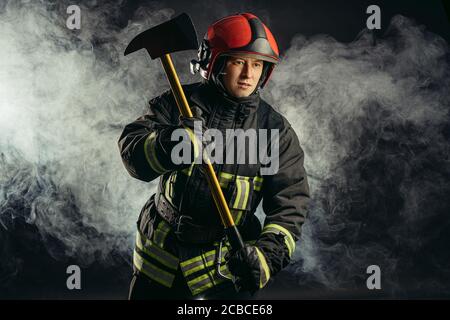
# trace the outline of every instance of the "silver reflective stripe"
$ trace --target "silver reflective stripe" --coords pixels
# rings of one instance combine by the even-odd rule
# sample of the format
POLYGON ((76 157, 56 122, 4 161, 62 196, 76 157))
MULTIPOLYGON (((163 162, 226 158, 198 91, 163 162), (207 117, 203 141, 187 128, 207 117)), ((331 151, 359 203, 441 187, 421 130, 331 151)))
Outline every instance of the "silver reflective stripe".
POLYGON ((194 262, 187 267, 180 266, 185 277, 195 272, 204 268, 203 261, 201 260, 199 260, 194 262))
POLYGON ((211 255, 206 256, 204 260, 202 259, 196 261, 188 265, 189 266, 182 267, 183 274, 186 276, 190 276, 189 275, 205 268, 205 266, 208 266, 213 264, 215 259, 215 254, 211 254, 211 255))
POLYGON ((249 181, 240 178, 236 180, 236 182, 237 192, 235 201, 233 204, 233 208, 236 209, 245 210, 246 208, 249 196, 250 186, 249 181))
MULTIPOLYGON (((216 270, 213 270, 188 282, 188 285, 193 295, 197 295, 214 286, 224 282, 226 280, 218 276, 216 270)), ((230 275, 230 274, 226 266, 222 266, 221 269, 222 273, 226 275, 230 275)))
POLYGON ((193 280, 198 281, 194 283, 188 281, 188 285, 193 295, 195 295, 199 294, 207 289, 211 288, 215 285, 214 284, 209 277, 209 276, 210 275, 206 274, 201 277, 201 279, 197 278, 193 280))
POLYGON ((249 198, 250 190, 250 182, 247 180, 241 180, 243 184, 242 193, 243 199, 241 205, 242 210, 246 210, 249 198))
POLYGON ((180 263, 181 269, 182 267, 183 272, 186 271, 190 273, 197 271, 197 269, 201 269, 204 268, 203 264, 203 260, 205 257, 208 258, 211 256, 214 257, 215 251, 216 250, 212 250, 205 253, 187 260, 180 263), (191 270, 195 268, 196 270, 194 271, 191 270))
MULTIPOLYGON (((183 262, 180 265, 184 275, 187 276, 193 273, 203 269, 208 266, 212 266, 215 262, 216 254, 216 250, 211 250, 204 254, 183 262)), ((228 250, 225 246, 222 249, 222 262, 226 261, 225 260, 224 258, 225 254, 228 250)))
POLYGON ((165 240, 170 230, 170 227, 163 219, 158 225, 154 233, 153 238, 154 243, 160 247, 163 248, 165 240))
MULTIPOLYGON (((218 276, 215 267, 211 272, 204 268, 214 265, 215 261, 215 250, 211 250, 202 255, 195 257, 180 263, 184 275, 186 276, 195 272, 203 270, 203 274, 201 273, 195 278, 187 282, 188 285, 193 295, 197 295, 206 290, 227 280, 218 276), (207 262, 205 264, 204 258, 207 262)), ((224 258, 225 254, 228 250, 229 243, 227 241, 222 248, 222 262, 226 262, 224 258)), ((222 273, 229 276, 231 275, 226 264, 222 264, 221 269, 220 267, 222 273)), ((250 241, 246 241, 245 244, 254 244, 255 240, 250 241)), ((219 245, 216 242, 215 245, 219 245)))
POLYGON ((171 288, 175 276, 165 271, 146 261, 134 250, 133 259, 133 263, 137 270, 144 274, 153 280, 167 287, 171 288))
POLYGON ((142 237, 138 230, 136 237, 136 246, 142 251, 169 268, 175 270, 178 268, 179 259, 168 252, 156 246, 149 240, 142 237))

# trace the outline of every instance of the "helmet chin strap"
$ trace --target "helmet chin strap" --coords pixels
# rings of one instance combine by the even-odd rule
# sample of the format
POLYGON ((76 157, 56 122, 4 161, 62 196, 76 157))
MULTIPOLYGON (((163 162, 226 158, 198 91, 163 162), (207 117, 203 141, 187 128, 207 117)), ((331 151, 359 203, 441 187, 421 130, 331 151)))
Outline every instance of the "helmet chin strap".
POLYGON ((228 97, 233 97, 228 94, 228 93, 223 83, 222 79, 225 74, 224 70, 226 63, 226 57, 223 56, 218 58, 218 61, 215 63, 214 70, 213 69, 210 77, 210 81, 218 88, 221 93, 228 97))
POLYGON ((267 72, 268 72, 270 66, 270 62, 264 61, 263 64, 263 70, 261 74, 260 78, 256 87, 258 92, 261 88, 262 84, 265 80, 267 76, 267 72))

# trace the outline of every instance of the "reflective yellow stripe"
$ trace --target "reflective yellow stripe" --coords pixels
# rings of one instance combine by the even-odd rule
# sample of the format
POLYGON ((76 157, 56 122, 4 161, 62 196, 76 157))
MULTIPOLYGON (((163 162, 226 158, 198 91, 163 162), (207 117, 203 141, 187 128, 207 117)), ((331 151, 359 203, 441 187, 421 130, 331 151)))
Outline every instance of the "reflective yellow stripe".
POLYGON ((224 281, 225 280, 219 279, 216 283, 212 282, 209 275, 208 274, 204 274, 204 275, 198 278, 196 278, 197 282, 195 283, 188 283, 188 285, 191 291, 194 296, 199 294, 208 289, 224 281))
POLYGON ((295 250, 295 242, 293 237, 291 233, 285 228, 277 224, 267 224, 263 229, 261 234, 272 232, 270 233, 277 233, 276 231, 280 232, 284 235, 285 243, 288 249, 289 255, 290 258, 295 250))
POLYGON ((173 172, 172 172, 166 180, 164 184, 164 189, 162 192, 169 203, 173 205, 173 200, 172 202, 173 194, 173 186, 175 183, 177 176, 177 172, 175 171, 173 172))
POLYGON ((270 278, 270 270, 269 268, 265 257, 260 250, 256 247, 255 248, 256 250, 259 258, 260 264, 260 288, 262 288, 266 285, 270 278))
POLYGON ((152 169, 159 174, 162 174, 168 171, 161 165, 157 158, 155 150, 156 136, 156 132, 152 132, 147 138, 144 143, 144 151, 146 159, 152 169))
POLYGON ((178 258, 166 251, 161 249, 160 247, 156 246, 149 240, 141 236, 139 230, 136 235, 136 244, 137 248, 144 252, 162 264, 166 266, 171 269, 177 270, 179 261, 178 258))
MULTIPOLYGON (((202 256, 200 255, 201 256, 197 256, 188 260, 181 262, 180 265, 181 267, 185 267, 189 265, 198 261, 201 261, 202 260, 202 256)), ((206 254, 204 255, 210 254, 208 253, 212 251, 210 251, 206 254)))
MULTIPOLYGON (((229 173, 223 172, 221 172, 218 177, 219 183, 222 188, 226 188, 228 185, 230 181, 234 180, 234 175, 229 173)), ((256 191, 260 191, 262 186, 263 181, 263 177, 259 176, 255 176, 253 179, 254 185, 254 190, 256 191)), ((187 175, 190 176, 192 172, 193 165, 189 168, 187 168, 180 171, 187 175)), ((250 181, 251 177, 236 175, 236 180, 240 179, 241 180, 250 181)))
MULTIPOLYGON (((203 261, 200 260, 190 265, 190 269, 182 268, 183 273, 185 277, 189 276, 189 275, 194 273, 205 268, 203 261)), ((211 262, 212 264, 214 261, 214 259, 212 259, 211 262)), ((209 262, 208 260, 208 262, 207 265, 209 262)))
POLYGON ((133 259, 133 263, 137 270, 145 275, 151 279, 165 286, 171 288, 172 284, 175 277, 174 275, 169 273, 146 261, 134 250, 133 259))
POLYGON ((223 172, 221 172, 220 175, 220 177, 224 179, 225 180, 232 180, 234 176, 234 175, 229 173, 223 172))
POLYGON ((162 248, 163 248, 165 240, 170 230, 170 226, 163 220, 161 220, 154 232, 153 239, 154 244, 162 248))
MULTIPOLYGON (((208 256, 204 255, 204 260, 202 259, 193 263, 192 263, 187 267, 182 267, 183 273, 186 277, 190 275, 207 267, 213 266, 216 261, 215 257, 215 253, 214 255, 209 254, 208 256)), ((224 263, 225 261, 224 255, 229 250, 223 247, 222 252, 222 257, 221 262, 224 263)))
POLYGON ((259 176, 256 176, 254 179, 254 190, 256 191, 260 191, 262 186, 263 180, 263 178, 259 176))
POLYGON ((231 209, 231 212, 233 216, 234 221, 236 225, 239 224, 240 220, 241 220, 243 211, 241 210, 231 209))
POLYGON ((187 132, 192 143, 194 147, 194 159, 196 159, 199 155, 199 142, 197 137, 196 137, 194 132, 189 128, 185 128, 186 132, 187 132))
POLYGON ((182 269, 184 275, 187 276, 193 273, 205 268, 205 260, 207 265, 214 263, 215 253, 215 249, 214 251, 210 251, 206 253, 189 260, 182 262, 180 265, 182 269))
POLYGON ((243 197, 242 210, 246 210, 247 206, 247 204, 249 197, 250 189, 250 185, 249 181, 242 181, 242 182, 245 187, 243 191, 243 197))
POLYGON ((250 182, 247 180, 240 178, 236 180, 236 184, 237 190, 236 198, 233 204, 233 208, 236 209, 242 210, 246 210, 249 197, 250 189, 250 182))
POLYGON ((183 273, 186 277, 198 271, 203 269, 207 266, 211 266, 214 263, 215 259, 215 255, 210 255, 208 256, 204 256, 205 262, 200 256, 200 260, 193 263, 192 263, 187 267, 182 268, 183 272, 183 273), (206 265, 205 263, 206 260, 206 265))
POLYGON ((169 192, 170 184, 170 178, 171 177, 167 178, 164 184, 164 188, 163 193, 166 199, 171 203, 172 203, 172 200, 169 192))
POLYGON ((237 206, 239 205, 239 201, 242 195, 242 186, 240 182, 242 180, 238 180, 236 181, 237 193, 236 198, 234 204, 233 203, 233 208, 235 208, 239 209, 241 207, 237 206))
MULTIPOLYGON (((220 278, 217 274, 215 269, 211 271, 192 280, 187 283, 193 295, 197 295, 206 290, 214 286, 224 282, 227 279, 220 278)), ((226 265, 220 267, 221 272, 226 275, 230 275, 230 274, 226 265)))
MULTIPOLYGON (((221 283, 226 280, 219 277, 216 273, 215 269, 212 271, 207 271, 206 267, 210 267, 214 265, 216 261, 215 256, 216 250, 211 250, 202 255, 187 260, 180 263, 184 276, 186 277, 192 274, 201 270, 205 270, 206 272, 189 281, 188 280, 188 285, 194 296, 212 287, 221 283), (212 277, 214 278, 214 283, 209 279, 212 277)), ((222 262, 225 262, 225 254, 228 250, 229 243, 227 241, 222 248, 222 262)), ((226 264, 221 265, 221 271, 226 275, 231 275, 226 264)), ((257 240, 253 240, 244 242, 247 244, 254 244, 257 240)), ((218 245, 217 241, 214 245, 218 245)))
MULTIPOLYGON (((204 255, 197 256, 188 260, 184 261, 180 263, 181 267, 188 269, 189 269, 189 265, 194 263, 198 261, 202 261, 202 256, 204 257, 208 257, 215 254, 216 250, 217 249, 213 249, 203 254, 204 255)), ((227 248, 223 246, 222 250, 227 250, 227 248)))

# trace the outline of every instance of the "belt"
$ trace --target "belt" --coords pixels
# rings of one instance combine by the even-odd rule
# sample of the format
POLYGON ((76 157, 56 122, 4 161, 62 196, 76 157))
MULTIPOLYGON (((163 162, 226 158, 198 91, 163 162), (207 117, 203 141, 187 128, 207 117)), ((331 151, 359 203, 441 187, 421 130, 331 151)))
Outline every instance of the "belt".
POLYGON ((168 201, 163 193, 158 192, 155 198, 157 212, 174 230, 177 239, 183 242, 194 244, 206 244, 221 240, 224 235, 224 228, 221 226, 199 225, 192 222, 193 218, 187 215, 183 215, 168 201))

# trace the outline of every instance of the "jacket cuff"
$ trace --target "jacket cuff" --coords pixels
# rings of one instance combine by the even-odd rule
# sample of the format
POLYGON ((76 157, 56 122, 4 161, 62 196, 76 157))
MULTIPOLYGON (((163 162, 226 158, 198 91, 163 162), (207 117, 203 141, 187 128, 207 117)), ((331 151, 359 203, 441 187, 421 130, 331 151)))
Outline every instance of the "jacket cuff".
POLYGON ((290 257, 289 253, 288 248, 285 243, 284 235, 268 232, 261 235, 260 238, 256 241, 255 245, 259 248, 266 258, 268 265, 270 269, 271 276, 275 276, 276 274, 290 263, 290 257))
POLYGON ((295 242, 294 238, 290 232, 285 228, 280 225, 272 223, 267 225, 262 229, 261 235, 271 233, 281 235, 284 237, 284 244, 285 244, 288 251, 289 257, 290 259, 295 250, 295 242))
POLYGON ((152 170, 161 175, 169 171, 170 171, 170 169, 165 167, 162 163, 158 157, 157 146, 157 135, 155 131, 149 134, 144 143, 144 149, 145 157, 148 163, 152 170))

